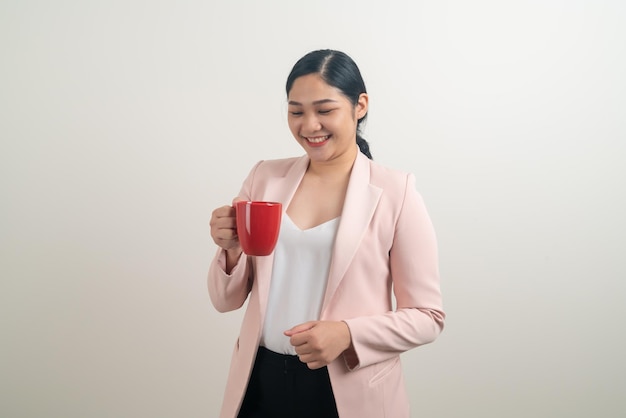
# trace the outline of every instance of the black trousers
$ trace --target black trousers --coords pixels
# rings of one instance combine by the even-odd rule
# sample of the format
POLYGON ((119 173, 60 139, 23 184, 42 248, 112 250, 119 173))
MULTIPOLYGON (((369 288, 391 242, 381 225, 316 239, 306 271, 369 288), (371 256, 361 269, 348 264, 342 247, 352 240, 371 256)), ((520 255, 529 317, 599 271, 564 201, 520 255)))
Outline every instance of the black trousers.
POLYGON ((238 418, 338 418, 338 414, 328 372, 326 367, 314 370, 309 369, 305 363, 300 362, 297 356, 279 354, 259 346, 255 362, 238 418))

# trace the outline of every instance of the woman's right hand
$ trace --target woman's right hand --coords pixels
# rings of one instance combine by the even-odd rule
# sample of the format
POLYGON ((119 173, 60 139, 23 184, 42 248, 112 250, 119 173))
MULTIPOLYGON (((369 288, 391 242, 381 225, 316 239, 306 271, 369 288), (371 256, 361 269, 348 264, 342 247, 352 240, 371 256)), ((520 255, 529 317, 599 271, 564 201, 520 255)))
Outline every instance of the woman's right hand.
POLYGON ((225 270, 228 274, 236 264, 242 252, 236 230, 236 217, 234 204, 238 199, 233 199, 233 206, 223 206, 214 210, 210 221, 211 235, 215 243, 226 251, 226 263, 225 270))
POLYGON ((211 235, 215 243, 220 247, 226 250, 236 249, 239 245, 236 229, 236 225, 235 208, 232 206, 223 206, 213 210, 210 222, 211 235))

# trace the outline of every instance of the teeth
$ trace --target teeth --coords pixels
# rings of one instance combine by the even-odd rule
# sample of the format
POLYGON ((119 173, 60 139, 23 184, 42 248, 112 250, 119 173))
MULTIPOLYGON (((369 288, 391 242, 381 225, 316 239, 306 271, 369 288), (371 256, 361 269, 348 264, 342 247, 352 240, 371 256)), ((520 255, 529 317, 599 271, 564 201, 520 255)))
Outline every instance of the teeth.
POLYGON ((329 135, 325 135, 327 136, 317 137, 305 137, 307 141, 314 143, 320 143, 328 139, 329 135))

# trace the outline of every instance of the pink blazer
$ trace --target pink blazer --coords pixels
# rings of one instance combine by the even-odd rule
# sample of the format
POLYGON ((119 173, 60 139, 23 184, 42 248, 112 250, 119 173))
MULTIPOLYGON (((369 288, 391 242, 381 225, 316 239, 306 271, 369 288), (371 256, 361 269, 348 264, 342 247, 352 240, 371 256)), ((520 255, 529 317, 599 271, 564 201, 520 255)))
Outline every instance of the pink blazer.
MULTIPOLYGON (((409 405, 399 355, 412 348, 434 341, 443 329, 445 315, 443 311, 440 291, 436 240, 432 225, 421 197, 416 190, 414 176, 386 168, 370 160, 359 152, 352 170, 341 219, 338 228, 320 320, 344 320, 349 326, 354 347, 327 366, 340 418, 409 418, 409 405), (395 310, 392 304, 392 291, 396 301, 395 310)), ((211 302, 220 313, 238 309, 249 299, 238 339, 234 348, 220 418, 233 418, 237 416, 254 362, 267 305, 273 256, 259 257, 242 256, 230 275, 224 273, 225 253, 219 248, 209 268, 208 285, 211 302)), ((244 182, 239 197, 248 200, 279 201, 287 208, 308 166, 308 156, 296 158, 258 162, 244 182)))

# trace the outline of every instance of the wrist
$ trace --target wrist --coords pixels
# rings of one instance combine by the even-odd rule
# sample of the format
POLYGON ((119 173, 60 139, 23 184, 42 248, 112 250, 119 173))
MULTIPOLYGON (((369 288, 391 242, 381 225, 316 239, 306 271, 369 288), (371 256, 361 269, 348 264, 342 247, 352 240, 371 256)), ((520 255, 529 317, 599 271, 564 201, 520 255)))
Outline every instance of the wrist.
POLYGON ((352 341, 350 329, 348 325, 345 321, 340 321, 340 322, 343 326, 344 331, 343 335, 344 335, 343 341, 344 351, 349 349, 352 345, 352 341))
POLYGON ((231 270, 236 266, 242 253, 241 248, 233 248, 229 249, 224 249, 225 255, 225 269, 226 273, 230 274, 231 270))

